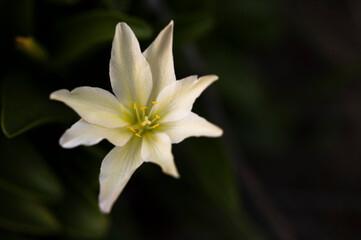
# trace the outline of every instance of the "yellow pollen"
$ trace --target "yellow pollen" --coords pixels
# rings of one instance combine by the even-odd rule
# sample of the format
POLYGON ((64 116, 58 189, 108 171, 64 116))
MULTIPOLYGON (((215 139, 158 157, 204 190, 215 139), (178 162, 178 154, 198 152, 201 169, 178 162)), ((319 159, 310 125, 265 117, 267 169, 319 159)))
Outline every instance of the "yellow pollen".
POLYGON ((141 138, 142 136, 137 133, 135 133, 136 136, 141 138))
POLYGON ((133 106, 134 110, 136 109, 136 104, 135 102, 133 106))
POLYGON ((156 118, 160 119, 160 116, 156 114, 156 116, 155 114, 156 118))
POLYGON ((127 126, 126 128, 130 129, 131 131, 136 132, 132 127, 127 126))
POLYGON ((157 104, 159 102, 153 101, 152 100, 152 104, 157 104))
POLYGON ((149 108, 147 107, 142 107, 139 109, 143 110, 149 108))
POLYGON ((161 124, 157 124, 152 127, 153 128, 155 128, 159 126, 161 124))

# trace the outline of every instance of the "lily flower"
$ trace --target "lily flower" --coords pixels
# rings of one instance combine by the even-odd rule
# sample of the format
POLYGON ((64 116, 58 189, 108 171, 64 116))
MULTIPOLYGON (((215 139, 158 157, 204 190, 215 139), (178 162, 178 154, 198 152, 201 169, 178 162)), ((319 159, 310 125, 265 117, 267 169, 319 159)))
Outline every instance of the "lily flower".
POLYGON ((113 205, 134 172, 144 162, 151 162, 159 165, 163 172, 178 179, 179 175, 171 151, 171 144, 180 142, 189 137, 196 136, 218 137, 222 135, 221 129, 191 111, 194 101, 209 85, 219 78, 215 75, 209 75, 198 78, 197 76, 190 76, 180 80, 176 80, 172 54, 173 20, 159 34, 152 44, 142 53, 138 41, 129 26, 125 23, 119 23, 116 27, 115 35, 112 45, 110 64, 110 80, 114 94, 100 88, 83 86, 70 91, 64 89, 53 92, 50 96, 51 99, 61 101, 70 107, 80 115, 81 119, 65 132, 60 139, 60 145, 65 148, 71 148, 81 145, 87 146, 96 144, 105 138, 115 146, 106 156, 102 162, 100 172, 100 182, 99 205, 102 212, 109 213, 113 205))

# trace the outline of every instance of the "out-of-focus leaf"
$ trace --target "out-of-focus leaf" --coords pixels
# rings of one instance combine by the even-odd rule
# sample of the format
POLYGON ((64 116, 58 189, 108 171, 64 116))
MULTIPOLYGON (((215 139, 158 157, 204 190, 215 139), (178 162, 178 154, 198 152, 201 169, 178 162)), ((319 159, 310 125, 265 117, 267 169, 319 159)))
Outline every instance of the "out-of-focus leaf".
POLYGON ((57 4, 62 5, 73 5, 81 1, 82 0, 46 0, 46 1, 57 4))
POLYGON ((94 163, 89 163, 95 160, 89 157, 90 154, 84 154, 84 152, 77 149, 58 166, 57 170, 61 172, 64 184, 67 190, 67 194, 61 204, 54 209, 57 216, 64 227, 64 231, 66 235, 74 239, 85 238, 95 238, 103 236, 107 232, 108 226, 108 216, 101 213, 98 206, 97 194, 98 188, 96 189, 92 188, 93 182, 94 181, 98 182, 100 163, 101 159, 96 159, 94 163), (92 180, 91 177, 81 173, 78 168, 85 172, 88 168, 93 173, 95 164, 98 163, 97 173, 92 180))
POLYGON ((65 234, 70 237, 75 239, 84 238, 97 238, 103 236, 107 232, 108 226, 108 219, 107 215, 102 214, 97 206, 90 202, 86 199, 75 195, 71 196, 69 195, 65 200, 63 205, 58 209, 58 216, 61 222, 63 222, 64 230, 65 234))
POLYGON ((59 122, 68 121, 73 116, 70 110, 60 104, 57 104, 49 100, 49 93, 45 93, 38 89, 36 85, 31 83, 30 78, 20 75, 10 75, 4 78, 2 88, 2 95, 1 124, 2 129, 5 135, 10 138, 14 137, 36 126, 49 122, 59 122))
POLYGON ((34 20, 33 9, 34 1, 30 0, 14 0, 10 1, 0 1, 0 21, 1 19, 0 25, 2 28, 2 37, 10 37, 3 34, 8 32, 12 35, 28 35, 32 33, 33 29, 33 18, 34 20))
POLYGON ((14 231, 9 231, 4 229, 0 229, 0 233, 1 239, 12 240, 33 240, 33 238, 26 237, 21 235, 21 234, 13 232, 14 231))
POLYGON ((221 33, 227 32, 228 36, 237 41, 239 46, 245 45, 247 49, 252 48, 268 48, 274 46, 274 44, 279 42, 282 32, 282 26, 280 10, 279 11, 280 5, 275 2, 264 0, 245 0, 241 1, 225 1, 221 9, 219 19, 222 24, 221 33))
POLYGON ((25 197, 29 199, 52 200, 58 200, 62 195, 62 188, 57 177, 44 161, 40 155, 32 145, 23 138, 7 139, 1 136, 0 141, 0 162, 1 166, 0 171, 0 188, 6 189, 6 190, 22 197, 25 197))
POLYGON ((176 17, 175 18, 176 25, 176 29, 174 33, 175 44, 179 46, 183 44, 188 42, 197 40, 202 37, 206 35, 214 26, 215 22, 213 16, 206 12, 190 12, 192 13, 183 14, 176 17))
POLYGON ((232 166, 230 161, 226 154, 219 144, 215 140, 203 139, 190 139, 192 144, 188 143, 186 146, 189 151, 189 156, 192 156, 191 164, 195 166, 191 167, 196 173, 201 189, 205 189, 212 199, 230 212, 238 212, 239 208, 240 200, 238 191, 238 187, 236 183, 236 175, 235 177, 236 170, 232 166))
POLYGON ((118 11, 125 12, 129 8, 131 1, 132 0, 120 0, 122 1, 116 0, 101 0, 105 5, 111 9, 118 10, 118 11))
POLYGON ((117 22, 126 22, 131 28, 139 39, 144 39, 149 38, 152 34, 152 29, 146 22, 138 18, 119 13, 120 12, 109 10, 92 10, 94 11, 85 12, 65 19, 59 22, 54 29, 54 33, 58 42, 56 47, 58 51, 55 58, 56 64, 60 66, 71 62, 78 58, 87 54, 91 51, 103 44, 111 42, 114 36, 115 29, 117 22))
POLYGON ((3 228, 19 232, 30 234, 43 235, 52 233, 56 232, 59 228, 59 224, 52 214, 46 207, 39 204, 18 197, 14 195, 4 191, 0 190, 0 227, 3 228))
POLYGON ((172 222, 177 222, 178 229, 167 229, 161 231, 166 236, 176 235, 178 239, 262 239, 262 234, 251 224, 251 220, 245 216, 243 211, 239 205, 238 198, 231 196, 238 190, 233 188, 234 183, 233 180, 229 180, 232 176, 218 182, 219 178, 222 174, 228 174, 224 165, 228 165, 227 163, 215 164, 216 161, 221 161, 226 162, 226 155, 219 159, 220 154, 211 155, 221 147, 214 144, 201 143, 201 139, 181 144, 186 147, 186 151, 182 148, 180 154, 176 154, 176 161, 182 178, 178 180, 173 180, 161 173, 159 167, 152 164, 145 164, 138 170, 139 176, 144 177, 145 181, 137 188, 133 205, 138 206, 141 219, 143 211, 149 214, 159 214, 163 221, 172 225, 172 222), (209 154, 203 155, 209 149, 213 149, 216 145, 216 150, 212 151, 209 154), (213 171, 207 170, 207 163, 209 163, 213 171), (217 160, 209 162, 209 157, 217 160), (225 199, 231 201, 231 203, 224 203, 225 199), (137 199, 150 199, 145 202, 137 199), (205 162, 199 165, 198 161, 205 162), (217 170, 215 165, 219 165, 217 170), (228 181, 233 182, 228 185, 228 181), (149 208, 158 210, 149 210, 149 208))
POLYGON ((237 133, 242 143, 255 149, 263 148, 263 152, 275 153, 283 149, 288 143, 288 136, 289 132, 285 130, 292 122, 292 112, 286 112, 282 111, 282 104, 275 101, 268 93, 262 81, 262 73, 252 65, 245 61, 245 56, 235 48, 217 41, 202 47, 202 54, 205 56, 206 64, 210 69, 217 69, 217 74, 221 80, 217 86, 224 102, 232 108, 238 110, 233 112, 231 121, 238 122, 231 129, 237 133), (222 61, 220 65, 220 58, 222 61))

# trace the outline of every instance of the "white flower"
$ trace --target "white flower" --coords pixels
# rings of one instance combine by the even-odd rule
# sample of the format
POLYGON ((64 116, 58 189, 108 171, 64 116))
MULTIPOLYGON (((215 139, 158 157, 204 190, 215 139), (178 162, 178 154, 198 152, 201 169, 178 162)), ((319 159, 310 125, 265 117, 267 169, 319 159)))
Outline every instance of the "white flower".
POLYGON ((144 162, 152 162, 158 164, 163 172, 178 179, 179 175, 171 151, 171 144, 180 142, 188 137, 195 136, 217 137, 222 135, 222 130, 191 111, 194 101, 209 85, 219 78, 214 75, 209 75, 199 78, 192 76, 176 81, 174 70, 172 51, 173 21, 168 26, 162 30, 153 43, 142 53, 138 42, 133 32, 125 22, 117 25, 112 47, 110 63, 110 75, 111 85, 115 95, 103 89, 91 87, 79 87, 70 92, 64 89, 53 92, 50 97, 51 99, 61 101, 71 107, 80 115, 81 119, 65 132, 60 141, 60 145, 65 148, 71 148, 81 145, 92 145, 106 139, 115 145, 102 162, 100 173, 100 183, 99 204, 101 211, 108 213, 135 170, 144 162))

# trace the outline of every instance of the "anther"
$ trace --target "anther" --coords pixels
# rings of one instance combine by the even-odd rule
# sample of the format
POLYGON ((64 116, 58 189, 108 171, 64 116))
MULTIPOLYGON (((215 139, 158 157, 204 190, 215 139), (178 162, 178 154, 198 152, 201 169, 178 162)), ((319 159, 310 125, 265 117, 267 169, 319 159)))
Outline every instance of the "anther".
POLYGON ((149 107, 142 107, 139 109, 144 110, 148 108, 149 107))
POLYGON ((130 129, 131 131, 136 132, 132 127, 127 126, 126 128, 130 129))
POLYGON ((154 128, 155 128, 159 126, 161 124, 157 124, 153 126, 151 127, 154 128))
POLYGON ((157 104, 159 102, 153 101, 152 100, 152 104, 157 104))
POLYGON ((134 110, 136 109, 136 104, 135 102, 133 106, 134 110))
POLYGON ((156 118, 160 119, 160 116, 156 114, 156 116, 155 114, 156 118))
POLYGON ((137 133, 135 133, 136 136, 140 138, 143 137, 137 133))

